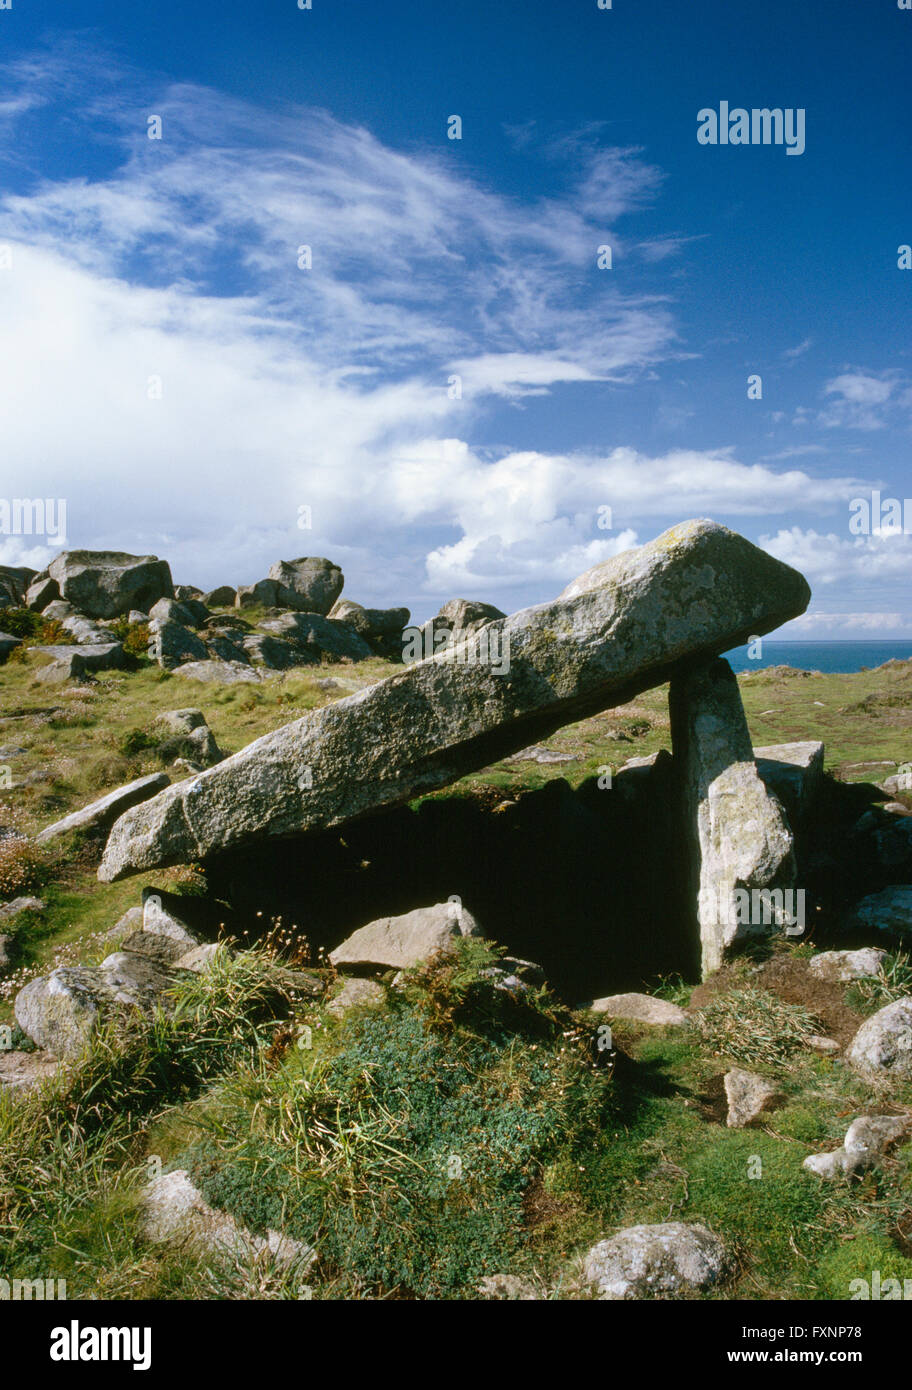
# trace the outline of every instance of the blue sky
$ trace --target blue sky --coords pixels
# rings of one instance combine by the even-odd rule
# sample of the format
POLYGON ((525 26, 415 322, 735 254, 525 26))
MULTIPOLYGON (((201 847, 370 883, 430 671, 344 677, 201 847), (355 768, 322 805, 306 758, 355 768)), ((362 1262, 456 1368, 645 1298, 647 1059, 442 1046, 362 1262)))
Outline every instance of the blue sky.
MULTIPOLYGON (((324 553, 344 567, 347 595, 371 606, 406 602, 421 619, 451 596, 487 599, 509 610, 550 597, 581 570, 688 517, 708 514, 806 572, 814 590, 812 610, 783 637, 912 636, 911 535, 849 531, 853 497, 911 497, 912 363, 909 334, 912 270, 898 269, 898 247, 912 242, 909 88, 912 17, 892 0, 722 2, 552 0, 440 3, 315 0, 309 12, 288 1, 138 5, 17 1, 0 15, 0 241, 11 261, 0 273, 2 497, 66 497, 69 545, 160 553, 182 583, 253 582, 277 558, 324 553), (697 112, 720 105, 804 109, 807 147, 699 145, 697 112), (449 116, 462 117, 462 140, 447 139, 449 116), (612 247, 612 269, 597 268, 600 245, 612 247), (762 377, 762 399, 747 398, 751 375, 762 377), (161 140, 148 139, 149 116, 161 117, 161 140), (311 246, 312 268, 298 268, 299 246, 311 246)), ((0 536, 0 563, 44 564, 54 551, 38 537, 0 536)))

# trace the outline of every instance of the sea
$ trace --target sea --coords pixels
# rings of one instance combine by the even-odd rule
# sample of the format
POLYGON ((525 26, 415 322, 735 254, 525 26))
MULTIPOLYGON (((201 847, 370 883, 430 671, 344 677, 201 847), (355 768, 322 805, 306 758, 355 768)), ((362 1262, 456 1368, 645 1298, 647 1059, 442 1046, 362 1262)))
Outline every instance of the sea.
POLYGON ((749 657, 746 645, 724 654, 735 672, 742 672, 780 665, 829 673, 850 673, 877 667, 892 659, 905 661, 912 658, 912 639, 901 641, 880 640, 778 641, 763 639, 761 656, 749 657))

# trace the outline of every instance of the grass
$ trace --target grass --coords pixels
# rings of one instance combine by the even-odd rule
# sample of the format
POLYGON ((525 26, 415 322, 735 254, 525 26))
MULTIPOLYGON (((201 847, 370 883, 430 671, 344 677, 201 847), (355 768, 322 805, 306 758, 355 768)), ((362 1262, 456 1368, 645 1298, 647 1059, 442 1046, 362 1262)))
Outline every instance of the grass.
MULTIPOLYGON (((468 940, 454 957, 418 970, 379 1007, 358 1008, 341 1019, 293 994, 269 950, 219 955, 214 973, 181 984, 176 1011, 147 1026, 122 1021, 99 1032, 85 1056, 39 1096, 0 1099, 0 1245, 5 1269, 67 1278, 71 1298, 299 1298, 302 1275, 147 1245, 138 1219, 137 1192, 157 1165, 188 1166, 206 1195, 260 1233, 271 1224, 318 1246, 318 1263, 304 1278, 313 1298, 467 1298, 485 1273, 521 1272, 556 1297, 580 1297, 574 1276, 581 1252, 625 1225, 668 1220, 702 1221, 727 1238, 739 1261, 736 1281, 711 1297, 845 1299, 853 1277, 909 1277, 908 1249, 897 1232, 912 1230, 908 1144, 858 1183, 822 1184, 800 1166, 805 1155, 839 1145, 852 1118, 870 1109, 873 1097, 841 1062, 809 1053, 806 1037, 825 1030, 804 1007, 757 988, 747 965, 680 1030, 617 1022, 615 1067, 593 1047, 592 1020, 570 1013, 544 989, 516 999, 493 990, 483 972, 497 963, 498 949, 468 940), (734 1063, 773 1074, 782 1101, 748 1131, 726 1128, 721 1074, 734 1063), (311 1049, 295 1045, 304 1023, 311 1029, 311 1049)), ((384 660, 301 668, 252 686, 206 686, 142 663, 81 687, 46 687, 36 680, 40 659, 29 653, 0 671, 0 761, 14 770, 0 821, 27 835, 120 784, 163 765, 158 713, 198 706, 226 752, 397 670, 384 660)), ((738 678, 755 745, 821 737, 830 769, 851 780, 877 780, 892 769, 849 769, 851 763, 906 761, 912 748, 912 665, 845 676, 760 671, 738 678)), ((136 880, 106 886, 95 879, 96 846, 76 839, 40 852, 13 841, 0 899, 37 891, 46 908, 13 923, 15 971, 0 987, 0 1023, 10 1022, 12 997, 24 981, 65 962, 95 963, 112 948, 105 934, 139 897, 136 880)), ((494 787, 505 799, 561 778, 572 784, 670 744, 665 689, 559 731, 546 744, 577 759, 567 764, 496 763, 433 798, 469 795, 494 787)), ((912 991, 912 964, 900 953, 874 977, 845 987, 846 1004, 862 1016, 912 991)), ((687 1007, 692 989, 678 975, 643 982, 650 991, 687 1007)), ((169 870, 154 877, 163 888, 193 887, 190 870, 169 870)), ((893 1088, 891 1110, 912 1106, 911 1089, 893 1088)), ((814 949, 804 942, 787 948, 801 960, 814 949)))
POLYGON ((876 976, 866 978, 853 982, 846 994, 847 1004, 859 1012, 870 1014, 901 998, 912 996, 912 963, 907 953, 901 952, 894 955, 889 955, 883 960, 876 976))
POLYGON ((795 1054, 806 1048, 811 1037, 821 1033, 821 1025, 804 1007, 787 1003, 765 990, 746 988, 730 991, 714 998, 698 1012, 697 1023, 703 1045, 711 1054, 749 1065, 786 1066, 795 1054))

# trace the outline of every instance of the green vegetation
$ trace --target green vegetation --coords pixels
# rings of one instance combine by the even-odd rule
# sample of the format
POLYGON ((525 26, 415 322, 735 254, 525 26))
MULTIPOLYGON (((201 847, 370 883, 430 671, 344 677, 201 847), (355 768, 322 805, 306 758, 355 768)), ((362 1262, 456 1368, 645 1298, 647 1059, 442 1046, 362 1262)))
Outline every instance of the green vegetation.
MULTIPOLYGON (((0 1096, 0 1247, 4 1268, 66 1278, 70 1298, 298 1298, 304 1282, 315 1298, 470 1298, 488 1273, 519 1273, 552 1297, 580 1297, 578 1258, 594 1243, 626 1225, 673 1220, 702 1221, 725 1238, 737 1256, 737 1276, 711 1298, 843 1299, 854 1278, 912 1278, 912 1145, 897 1149, 862 1179, 825 1184, 802 1168, 804 1156, 840 1145, 851 1119, 872 1109, 872 1093, 840 1061, 812 1053, 807 1037, 828 1031, 815 997, 783 999, 752 957, 702 995, 687 1028, 616 1023, 613 1056, 598 1051, 594 1017, 570 1012, 543 988, 515 995, 492 986, 500 949, 467 939, 454 954, 411 972, 384 1000, 337 1017, 324 1003, 298 998, 272 947, 218 955, 212 973, 183 980, 151 1026, 125 1018, 99 1031, 83 1056, 38 1093, 0 1096), (150 1245, 142 1231, 138 1194, 158 1163, 188 1170, 208 1200, 260 1235, 274 1228, 314 1246, 318 1257, 305 1273, 150 1245), (781 1100, 747 1131, 726 1127, 722 1076, 733 1064, 757 1069, 774 1080, 781 1100)), ((301 668, 254 685, 206 686, 145 663, 75 687, 48 687, 35 680, 43 658, 29 653, 0 671, 2 732, 14 778, 0 813, 0 901, 38 891, 46 908, 6 921, 15 970, 0 985, 0 1024, 12 1025, 11 999, 26 980, 64 963, 97 964, 113 947, 105 934, 138 898, 138 882, 97 883, 97 848, 77 838, 42 850, 29 839, 38 829, 130 779, 172 764, 173 748, 154 720, 164 711, 197 705, 227 752, 395 671, 386 661, 301 668)), ((912 754, 912 666, 897 664, 848 677, 760 671, 739 680, 755 744, 824 738, 830 769, 851 780, 879 780, 890 771, 848 765, 907 762, 912 754)), ((652 691, 626 706, 563 729, 546 744, 577 759, 560 765, 501 762, 434 796, 513 795, 562 777, 575 787, 600 770, 670 745, 665 691, 652 691)), ((873 978, 833 988, 840 1005, 860 1018, 912 990, 912 962, 897 954, 873 978)), ((185 866, 155 875, 162 889, 205 892, 200 872, 185 866)), ((693 987, 676 975, 643 982, 650 991, 687 1008, 693 987)), ((895 1086, 886 1103, 894 1114, 912 1106, 912 1089, 895 1086)), ((122 622, 117 631, 144 655, 146 636, 122 622)), ((788 944, 790 962, 802 968, 814 946, 788 944)), ((12 1028, 12 1046, 30 1048, 12 1028)))

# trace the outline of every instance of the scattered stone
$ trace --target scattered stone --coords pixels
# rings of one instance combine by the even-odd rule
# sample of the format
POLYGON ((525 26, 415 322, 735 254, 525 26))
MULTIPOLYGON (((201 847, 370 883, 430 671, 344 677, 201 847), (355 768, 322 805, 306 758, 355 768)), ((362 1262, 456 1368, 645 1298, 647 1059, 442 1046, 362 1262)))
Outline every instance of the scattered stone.
POLYGON ((203 712, 194 708, 163 712, 154 723, 164 727, 173 737, 160 747, 163 758, 178 755, 188 758, 201 770, 210 767, 223 760, 224 756, 207 724, 203 712))
POLYGON ((73 614, 60 620, 62 626, 73 638, 77 645, 86 646, 109 645, 117 641, 117 636, 111 629, 103 627, 94 621, 77 614, 73 614))
POLYGON ((0 906, 0 922, 5 922, 15 918, 20 912, 43 912, 46 907, 45 901, 33 896, 20 896, 0 906))
POLYGON ((879 785, 888 793, 894 795, 901 793, 912 793, 912 764, 903 764, 900 771, 885 778, 879 785))
POLYGON ((768 789, 782 804, 793 827, 804 822, 809 814, 822 783, 825 752, 824 743, 817 741, 805 741, 757 747, 752 750, 758 773, 768 789))
POLYGON ((0 632, 0 662, 5 662, 13 650, 21 645, 21 639, 12 635, 0 632))
POLYGON ((883 932, 899 937, 909 937, 912 932, 912 886, 903 884, 889 886, 879 892, 866 896, 854 908, 851 914, 851 923, 858 928, 883 932))
POLYGON ((154 1243, 173 1243, 192 1248, 200 1253, 228 1257, 246 1262, 250 1260, 284 1269, 300 1264, 303 1270, 315 1257, 314 1249, 268 1228, 266 1238, 256 1236, 240 1225, 228 1214, 212 1208, 193 1184, 186 1170, 177 1169, 154 1178, 144 1189, 142 1203, 146 1237, 154 1243))
POLYGON ((861 1116, 850 1125, 841 1149, 830 1152, 810 1155, 803 1162, 803 1167, 824 1179, 853 1175, 874 1166, 890 1146, 912 1129, 912 1116, 861 1116))
POLYGON ((830 951, 821 953, 813 957, 808 964, 810 973, 821 980, 838 983, 847 982, 877 975, 887 952, 876 948, 866 948, 857 950, 830 951))
POLYGON ((342 987, 327 1006, 327 1012, 340 1017, 353 1007, 385 1003, 386 993, 382 985, 370 979, 355 977, 347 977, 344 981, 342 987))
POLYGON ((188 970, 201 974, 210 971, 217 952, 223 948, 221 944, 216 942, 212 942, 197 946, 183 954, 174 963, 174 968, 188 970))
POLYGON ((249 653, 245 650, 244 639, 236 640, 234 636, 229 636, 222 632, 209 633, 207 640, 207 650, 210 657, 225 662, 237 662, 245 664, 250 661, 249 653))
POLYGON ((686 1292, 709 1289, 723 1282, 732 1271, 731 1261, 724 1242, 701 1224, 671 1223, 633 1226, 594 1246, 585 1258, 584 1273, 586 1281, 597 1288, 602 1300, 629 1300, 652 1296, 674 1297, 686 1292))
POLYGON ((123 939, 128 933, 142 930, 143 920, 143 907, 135 906, 128 909, 113 927, 103 934, 105 940, 123 939))
POLYGON ((189 585, 181 585, 175 586, 174 593, 174 597, 181 602, 191 601, 198 601, 203 599, 203 591, 195 586, 189 585))
POLYGON ((679 770, 686 828, 692 844, 690 876, 700 935, 704 978, 720 968, 727 953, 749 936, 771 929, 751 920, 754 911, 744 912, 735 890, 792 889, 796 879, 793 837, 780 801, 768 791, 757 769, 736 678, 726 660, 719 659, 672 679, 669 698, 675 767, 679 770))
POLYGON ((55 1075, 60 1067, 59 1060, 41 1051, 27 1052, 14 1051, 0 1051, 0 1091, 24 1092, 34 1088, 55 1075))
POLYGON ((776 1087, 765 1078, 757 1074, 734 1067, 724 1077, 724 1086, 728 1103, 727 1126, 734 1128, 744 1128, 770 1107, 777 1094, 776 1087))
POLYGON ((224 584, 203 595, 203 602, 207 608, 228 607, 234 607, 237 594, 236 588, 224 584))
POLYGON ((24 1032, 41 1048, 59 1057, 74 1056, 82 1050, 101 1018, 120 1005, 150 1010, 170 983, 171 974, 147 957, 124 953, 114 953, 97 968, 77 967, 58 967, 47 976, 33 980, 18 993, 14 1007, 16 1020, 24 1032))
POLYGON ((182 664, 179 669, 179 676, 207 683, 214 683, 228 685, 239 683, 258 683, 262 678, 254 668, 236 661, 206 660, 182 664))
POLYGON ((383 610, 366 607, 340 598, 333 606, 327 615, 332 619, 343 622, 354 629, 376 653, 394 659, 402 657, 403 645, 402 633, 411 620, 409 608, 391 608, 383 610))
POLYGON ((534 762, 540 764, 557 764, 578 761, 578 755, 563 753, 538 745, 534 745, 509 756, 505 761, 510 762, 534 762))
POLYGON ((242 646, 246 658, 271 670, 284 670, 304 664, 313 664, 317 659, 317 655, 303 650, 295 644, 268 634, 259 633, 243 636, 242 646))
POLYGON ((267 577, 276 584, 275 605, 313 614, 327 615, 342 591, 344 580, 341 569, 323 557, 304 557, 291 561, 280 561, 272 565, 267 577))
POLYGON ((85 645, 59 645, 37 646, 31 649, 52 658, 49 664, 38 671, 36 675, 39 681, 55 684, 71 679, 83 680, 87 676, 97 671, 123 668, 126 662, 123 646, 120 642, 85 645))
MULTIPOLYGON (((447 784, 554 733, 562 724, 581 719, 667 679, 683 661, 735 646, 747 635, 765 632, 803 611, 810 593, 804 578, 736 534, 710 521, 683 523, 643 548, 623 553, 575 581, 557 601, 527 609, 487 627, 509 661, 463 663, 446 654, 412 664, 399 673, 260 738, 201 777, 169 789, 146 807, 128 812, 113 830, 99 877, 108 882, 144 868, 199 859, 232 846, 334 826, 447 784)), ((757 799, 764 792, 748 750, 757 799)))
POLYGON ((209 654, 206 644, 194 633, 180 623, 153 619, 149 627, 150 636, 149 657, 165 669, 172 669, 187 662, 195 662, 207 659, 209 654))
POLYGON ((61 553, 48 566, 48 575, 57 582, 62 598, 73 604, 78 612, 92 618, 109 619, 128 613, 133 607, 148 611, 158 599, 173 596, 173 585, 168 564, 154 556, 139 557, 119 552, 95 552, 78 550, 61 553))
POLYGON ((444 640, 458 641, 467 636, 476 633, 488 624, 507 617, 502 611, 490 604, 460 599, 454 599, 446 602, 435 616, 421 628, 423 650, 429 653, 440 648, 438 644, 444 640))
POLYGON ((464 907, 449 902, 416 909, 403 915, 378 919, 360 928, 331 952, 329 958, 336 967, 348 966, 381 970, 410 968, 439 952, 451 949, 453 942, 461 936, 476 936, 481 934, 474 918, 464 907))
POLYGON ((115 790, 85 807, 48 826, 36 836, 37 843, 46 843, 60 835, 77 829, 96 831, 105 830, 128 809, 155 795, 170 784, 170 779, 163 771, 142 777, 115 790))
POLYGON ((210 616, 204 604, 191 600, 184 602, 169 598, 161 598, 149 609, 149 619, 154 623, 162 625, 174 623, 187 628, 199 628, 210 616))
MULTIPOLYGON (((120 947, 122 951, 146 956, 165 967, 171 967, 188 954, 186 943, 161 932, 138 930, 125 935, 120 947)), ((195 946, 194 950, 201 949, 195 946)))
POLYGON ((850 1046, 847 1055, 850 1064, 861 1074, 873 1080, 894 1077, 904 1079, 912 1078, 912 998, 903 998, 886 1006, 870 1017, 861 1025, 850 1046))
POLYGON ((670 1025, 677 1026, 688 1023, 688 1015, 679 1007, 669 1001, 642 993, 630 992, 599 998, 584 1006, 591 1012, 658 1026, 670 1025))
POLYGON ((165 936, 181 946, 181 955, 196 948, 201 944, 199 939, 176 914, 165 905, 161 894, 153 888, 143 889, 142 922, 142 932, 165 936))
POLYGON ((61 622, 68 617, 74 615, 76 611, 73 605, 64 600, 57 599, 48 604, 43 611, 43 615, 45 619, 61 622))
POLYGON ((827 1055, 831 1055, 840 1052, 840 1045, 835 1039, 820 1035, 810 1035, 806 1041, 808 1047, 812 1050, 827 1055))

